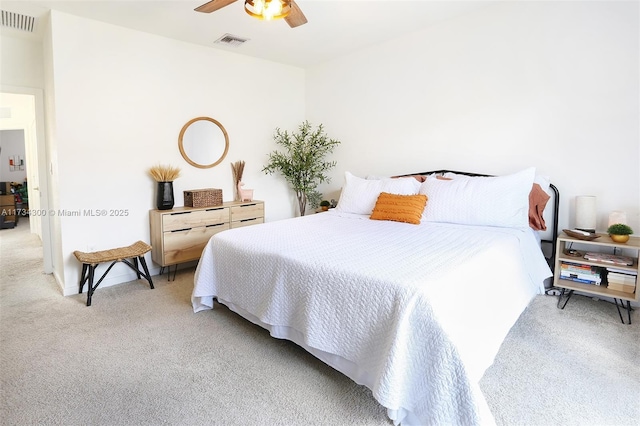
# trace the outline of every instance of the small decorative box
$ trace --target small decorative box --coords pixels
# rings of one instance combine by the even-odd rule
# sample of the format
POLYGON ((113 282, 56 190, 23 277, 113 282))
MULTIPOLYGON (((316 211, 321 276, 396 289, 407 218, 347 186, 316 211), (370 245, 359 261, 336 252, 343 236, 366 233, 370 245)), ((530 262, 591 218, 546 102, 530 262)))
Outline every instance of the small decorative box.
POLYGON ((218 206, 223 204, 222 189, 212 188, 208 188, 202 189, 184 191, 184 207, 205 207, 218 206))

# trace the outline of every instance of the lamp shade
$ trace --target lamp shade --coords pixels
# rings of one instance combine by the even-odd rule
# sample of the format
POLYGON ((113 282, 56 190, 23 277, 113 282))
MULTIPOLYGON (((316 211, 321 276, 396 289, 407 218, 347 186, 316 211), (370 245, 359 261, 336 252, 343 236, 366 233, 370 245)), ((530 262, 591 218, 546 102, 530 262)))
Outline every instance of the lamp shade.
POLYGON ((622 211, 612 211, 609 216, 608 226, 610 226, 614 224, 627 224, 627 219, 626 212, 622 211))
POLYGON ((578 229, 590 232, 595 232, 597 223, 596 202, 596 196, 576 196, 576 207, 575 228, 578 229))

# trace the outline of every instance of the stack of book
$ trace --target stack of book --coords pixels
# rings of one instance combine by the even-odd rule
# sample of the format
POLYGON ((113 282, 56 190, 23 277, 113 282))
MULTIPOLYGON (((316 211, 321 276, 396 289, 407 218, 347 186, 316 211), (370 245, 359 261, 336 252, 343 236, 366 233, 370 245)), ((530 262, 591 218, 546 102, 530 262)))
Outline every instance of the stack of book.
POLYGON ((561 265, 560 277, 563 279, 586 284, 600 285, 602 281, 601 276, 601 268, 598 267, 568 262, 562 262, 561 265))
POLYGON ((614 269, 615 268, 607 268, 607 273, 608 289, 620 291, 627 293, 635 293, 636 286, 637 280, 637 274, 631 271, 614 269))

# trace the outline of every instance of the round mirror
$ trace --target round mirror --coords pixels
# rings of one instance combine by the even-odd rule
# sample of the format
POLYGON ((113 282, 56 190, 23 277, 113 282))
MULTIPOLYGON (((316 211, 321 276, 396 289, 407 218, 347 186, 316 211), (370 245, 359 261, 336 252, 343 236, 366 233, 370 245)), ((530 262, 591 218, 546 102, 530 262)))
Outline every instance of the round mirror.
POLYGON ((215 166, 223 160, 228 152, 229 144, 228 134, 224 128, 217 120, 207 117, 199 117, 191 120, 184 125, 179 136, 179 149, 181 154, 186 161, 194 167, 203 168, 210 168, 215 166))

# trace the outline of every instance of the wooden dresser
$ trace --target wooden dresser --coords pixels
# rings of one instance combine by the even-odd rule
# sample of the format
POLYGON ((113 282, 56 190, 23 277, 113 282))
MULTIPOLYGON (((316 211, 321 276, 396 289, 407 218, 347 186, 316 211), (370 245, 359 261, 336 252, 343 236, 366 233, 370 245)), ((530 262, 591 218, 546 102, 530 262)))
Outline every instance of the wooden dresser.
POLYGON ((179 207, 169 210, 150 210, 150 223, 152 254, 153 261, 163 267, 174 265, 199 259, 206 244, 213 235, 224 230, 257 224, 264 222, 264 201, 238 202, 226 202, 219 206, 198 208, 186 207, 179 207))

